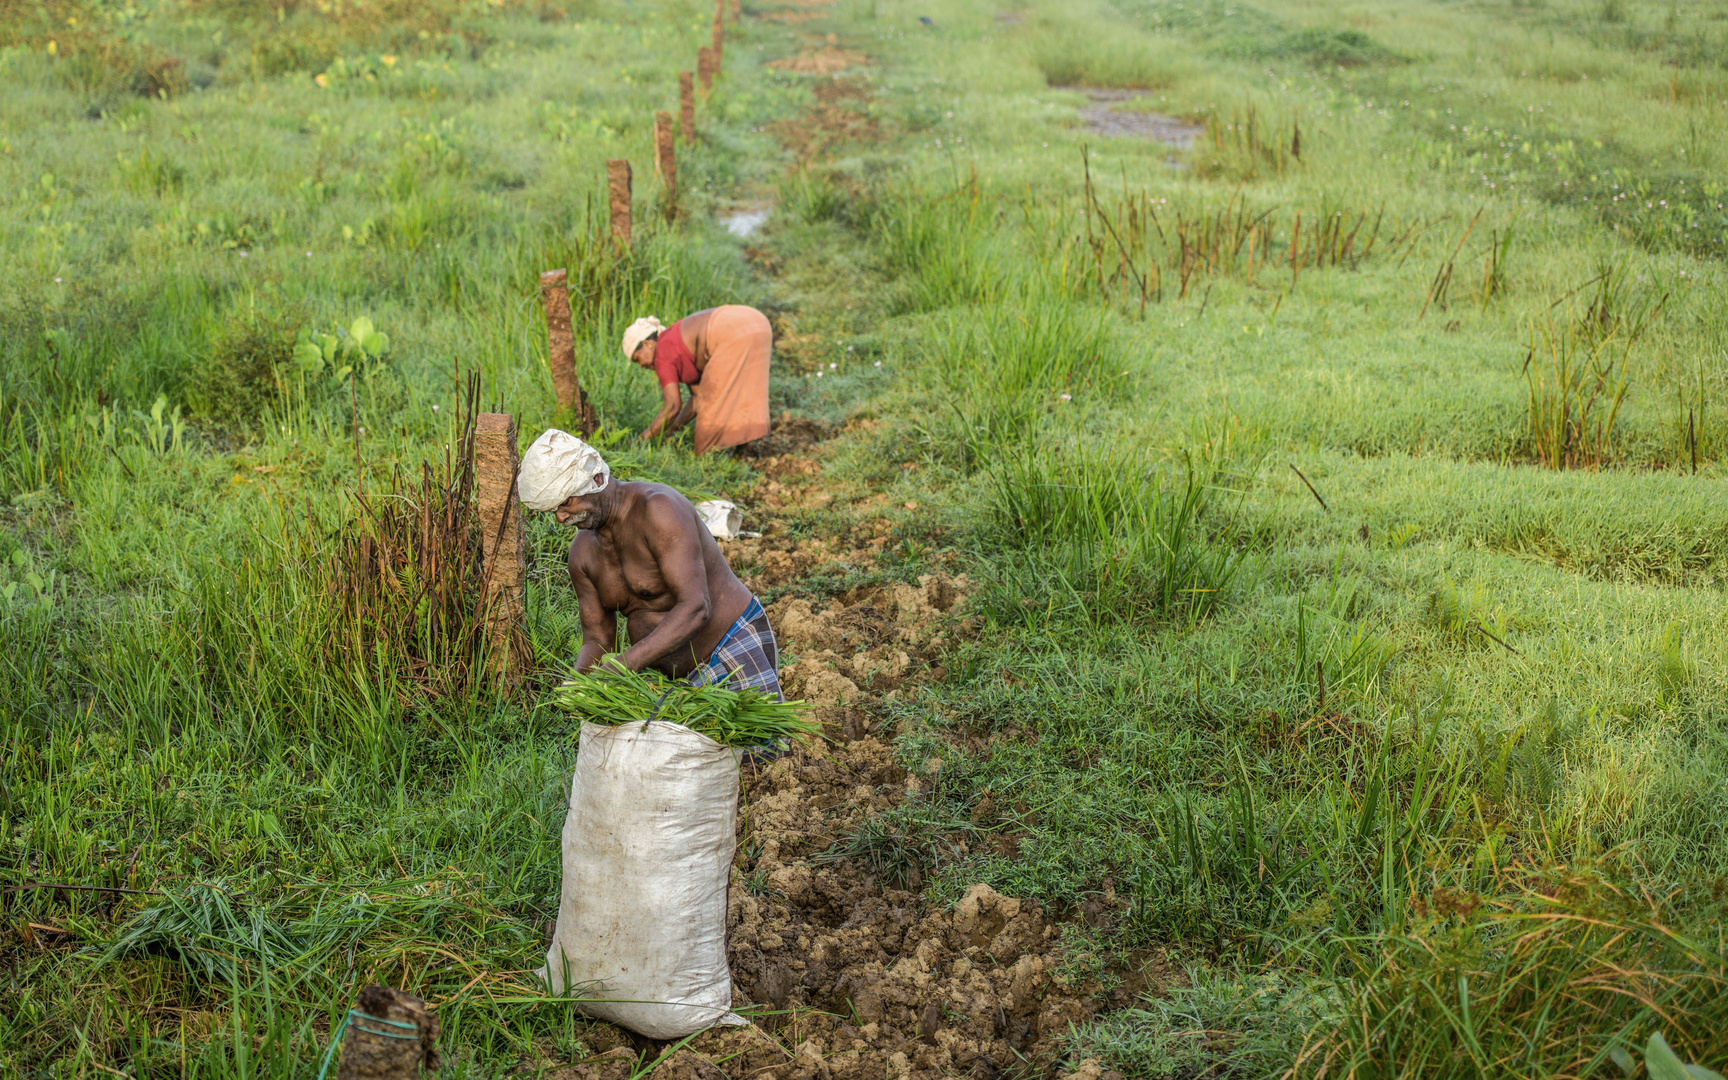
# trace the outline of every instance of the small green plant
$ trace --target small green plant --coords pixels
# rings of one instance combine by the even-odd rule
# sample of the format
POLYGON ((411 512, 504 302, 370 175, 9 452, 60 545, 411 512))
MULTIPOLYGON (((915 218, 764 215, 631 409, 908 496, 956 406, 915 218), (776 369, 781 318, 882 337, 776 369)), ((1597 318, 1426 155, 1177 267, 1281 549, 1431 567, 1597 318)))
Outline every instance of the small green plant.
POLYGON ((334 333, 307 333, 295 348, 293 355, 302 375, 339 387, 353 375, 366 380, 382 367, 390 349, 389 337, 377 331, 367 316, 358 316, 346 330, 339 329, 334 333))
POLYGON ((990 473, 990 509, 999 532, 1028 559, 1019 576, 1022 584, 1041 582, 1055 601, 1066 607, 1077 602, 1095 618, 1109 620, 1181 615, 1198 620, 1213 610, 1228 590, 1243 560, 1240 551, 1210 541, 1202 522, 1214 496, 1210 467, 1190 460, 1183 468, 1167 467, 1139 448, 1080 445, 1062 448, 1042 444, 999 456, 990 473))
POLYGON ((44 618, 54 610, 59 582, 57 570, 49 569, 45 577, 34 569, 30 558, 22 549, 12 551, 10 561, 18 578, 0 586, 0 600, 9 615, 30 615, 44 618))
POLYGON ((179 453, 182 449, 186 423, 182 418, 182 406, 176 404, 169 410, 167 396, 159 394, 147 414, 138 410, 133 410, 132 415, 139 425, 143 443, 153 454, 179 453))
MULTIPOLYGON (((1644 1065, 1649 1080, 1723 1080, 1722 1074, 1697 1064, 1684 1063, 1669 1045, 1660 1031, 1651 1033, 1646 1045, 1644 1065)), ((1617 1045, 1614 1059, 1629 1076, 1633 1070, 1629 1055, 1617 1045)))

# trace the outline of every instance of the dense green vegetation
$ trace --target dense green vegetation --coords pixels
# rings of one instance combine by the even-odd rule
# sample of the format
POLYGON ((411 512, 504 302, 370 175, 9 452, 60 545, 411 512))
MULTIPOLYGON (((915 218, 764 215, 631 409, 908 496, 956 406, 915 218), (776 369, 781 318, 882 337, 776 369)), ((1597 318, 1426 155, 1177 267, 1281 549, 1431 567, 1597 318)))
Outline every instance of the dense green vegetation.
MULTIPOLYGON (((668 224, 648 162, 649 127, 708 28, 700 4, 289 4, 0 0, 0 888, 60 883, 143 892, 8 891, 0 953, 0 1070, 34 1076, 304 1076, 358 984, 383 977, 440 1001, 452 1076, 501 1076, 531 1045, 574 1046, 570 1013, 541 1005, 528 975, 557 886, 556 827, 574 745, 539 684, 501 700, 474 676, 476 639, 355 570, 356 522, 405 543, 393 493, 448 507, 462 490, 449 453, 472 401, 514 411, 525 440, 556 419, 536 291, 542 268, 571 267, 581 375, 607 426, 616 471, 743 497, 756 479, 745 461, 621 441, 654 413, 652 387, 612 351, 629 317, 751 301, 797 323, 774 386, 775 412, 886 421, 837 442, 821 482, 910 506, 878 574, 912 577, 940 555, 965 562, 979 629, 932 680, 887 706, 907 765, 942 779, 839 845, 894 869, 916 864, 933 904, 978 881, 1070 913, 1085 896, 1119 900, 1119 919, 1067 927, 1073 967, 1107 983, 1166 948, 1188 985, 1074 1032, 1074 1050, 1135 1075, 1618 1075, 1661 1032, 1685 1061, 1728 1065, 1728 858, 1727 511, 1718 495, 1727 443, 1728 22, 1716 7, 1603 0, 1463 4, 1131 0, 1011 5, 842 0, 805 24, 746 18, 694 148, 680 151, 684 217, 668 224), (873 60, 846 138, 800 137, 818 77, 762 66, 829 33, 873 60), (1121 107, 1184 117, 1205 131, 1189 150, 1088 132, 1083 87, 1144 90, 1121 107), (601 238, 603 160, 636 162, 639 244, 620 256, 601 238), (773 192, 780 203, 753 264, 713 219, 717 207, 773 192), (1009 847, 932 842, 978 831, 1013 840, 1009 847)), ((553 525, 535 521, 529 635, 542 664, 568 660, 578 628, 553 525)), ((846 516, 836 507, 793 516, 792 531, 817 535, 846 516)))

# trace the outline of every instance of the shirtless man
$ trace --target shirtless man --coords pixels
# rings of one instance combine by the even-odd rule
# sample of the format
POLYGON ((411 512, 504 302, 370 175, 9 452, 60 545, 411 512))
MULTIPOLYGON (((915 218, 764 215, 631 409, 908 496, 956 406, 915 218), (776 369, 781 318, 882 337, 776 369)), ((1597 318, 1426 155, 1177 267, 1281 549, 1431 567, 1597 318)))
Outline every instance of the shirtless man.
POLYGON ((717 543, 685 496, 662 484, 615 480, 599 454, 579 439, 556 429, 545 432, 523 456, 517 488, 524 508, 553 512, 560 523, 574 523, 579 530, 569 549, 568 570, 579 600, 583 639, 576 667, 585 672, 617 650, 616 615, 624 614, 630 643, 618 658, 631 671, 647 668, 700 685, 724 681, 729 689, 751 688, 781 698, 777 667, 777 645, 762 605, 733 574, 717 543))

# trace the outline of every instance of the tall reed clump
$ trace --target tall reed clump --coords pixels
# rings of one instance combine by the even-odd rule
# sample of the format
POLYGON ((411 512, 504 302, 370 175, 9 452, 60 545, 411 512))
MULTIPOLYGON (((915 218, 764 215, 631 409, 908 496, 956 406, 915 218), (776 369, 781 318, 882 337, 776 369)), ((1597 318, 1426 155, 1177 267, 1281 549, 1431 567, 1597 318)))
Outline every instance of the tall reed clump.
POLYGON ((1299 1077, 1341 1076, 1562 1077, 1633 1075, 1636 1066, 1628 1048, 1644 1046, 1651 1034, 1662 1033, 1683 1059, 1718 1064, 1728 1058, 1728 950, 1720 885, 1698 896, 1651 892, 1588 870, 1563 870, 1504 881, 1493 898, 1441 889, 1413 904, 1415 918, 1409 931, 1346 946, 1337 1027, 1314 1034, 1293 1074, 1299 1077))
POLYGON ((1561 322, 1550 316, 1531 323, 1523 373, 1527 384, 1528 450, 1549 469, 1598 468, 1611 459, 1615 427, 1630 386, 1629 357, 1636 338, 1613 330, 1601 335, 1588 332, 1589 323, 1561 322))
MULTIPOLYGON (((1278 216, 1278 207, 1255 208, 1238 189, 1220 206, 1169 205, 1146 191, 1129 192, 1125 179, 1118 194, 1095 183, 1089 154, 1082 149, 1084 234, 1060 245, 1063 296, 1091 293, 1104 300, 1117 299, 1143 313, 1148 302, 1165 299, 1167 273, 1176 276, 1169 289, 1179 300, 1187 297, 1194 282, 1223 276, 1251 283, 1270 284, 1269 275, 1288 272, 1292 290, 1304 270, 1332 268, 1356 269, 1374 253, 1385 219, 1384 206, 1348 206, 1323 197, 1318 208, 1294 211, 1286 224, 1278 216)), ((1380 248, 1383 256, 1393 254, 1420 234, 1414 223, 1386 237, 1380 248)), ((1068 236, 1066 221, 1061 222, 1062 234, 1068 236)))
MULTIPOLYGON (((474 475, 474 436, 479 389, 478 376, 470 377, 458 443, 437 466, 423 461, 417 476, 396 469, 380 489, 368 490, 363 483, 354 490, 355 515, 327 555, 326 573, 335 612, 327 647, 332 662, 354 682, 397 687, 405 701, 471 696, 484 681, 485 621, 479 607, 486 583, 474 475)), ((522 658, 532 655, 519 629, 510 647, 522 658)))
POLYGON ((1078 444, 1064 447, 1026 446, 1000 456, 989 469, 988 504, 991 523, 1019 554, 1007 572, 1044 588, 1046 607, 1075 608, 1091 622, 1173 617, 1202 618, 1216 607, 1241 567, 1241 555, 1232 546, 1210 539, 1202 519, 1214 495, 1213 469, 1190 458, 1179 468, 1162 463, 1144 449, 1078 444))
POLYGON ((927 367, 930 395, 939 403, 919 425, 921 436, 932 449, 969 473, 1025 442, 1043 419, 1084 391, 1096 392, 1111 385, 1103 360, 1111 346, 1100 316, 1089 317, 1074 305, 1055 302, 1035 305, 1004 304, 952 315, 940 332, 927 367))
POLYGON ((1197 174, 1209 179, 1256 180, 1268 176, 1281 176, 1301 161, 1303 151, 1300 121, 1293 115, 1287 124, 1279 118, 1266 119, 1252 102, 1226 117, 1213 112, 1204 118, 1205 133, 1196 143, 1192 156, 1197 174))
POLYGON ((999 301, 1012 294, 1025 292, 1041 279, 1041 271, 1014 248, 1001 244, 998 200, 986 196, 975 175, 965 183, 938 195, 915 187, 893 188, 876 194, 863 208, 861 219, 889 268, 905 278, 897 306, 903 312, 931 311, 949 307, 999 301))

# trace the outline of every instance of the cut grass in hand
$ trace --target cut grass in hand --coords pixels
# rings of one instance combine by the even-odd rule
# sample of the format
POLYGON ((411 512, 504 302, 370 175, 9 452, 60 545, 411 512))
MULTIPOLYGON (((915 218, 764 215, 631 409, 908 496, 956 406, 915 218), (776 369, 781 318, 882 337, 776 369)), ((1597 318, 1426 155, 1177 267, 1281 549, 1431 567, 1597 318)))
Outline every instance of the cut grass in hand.
POLYGON ((582 721, 607 726, 659 720, 680 724, 730 747, 751 747, 787 740, 804 740, 820 732, 820 724, 810 717, 803 701, 784 702, 752 689, 733 690, 719 684, 696 686, 651 672, 632 672, 615 656, 607 656, 591 672, 575 674, 557 688, 553 697, 560 708, 582 721))

